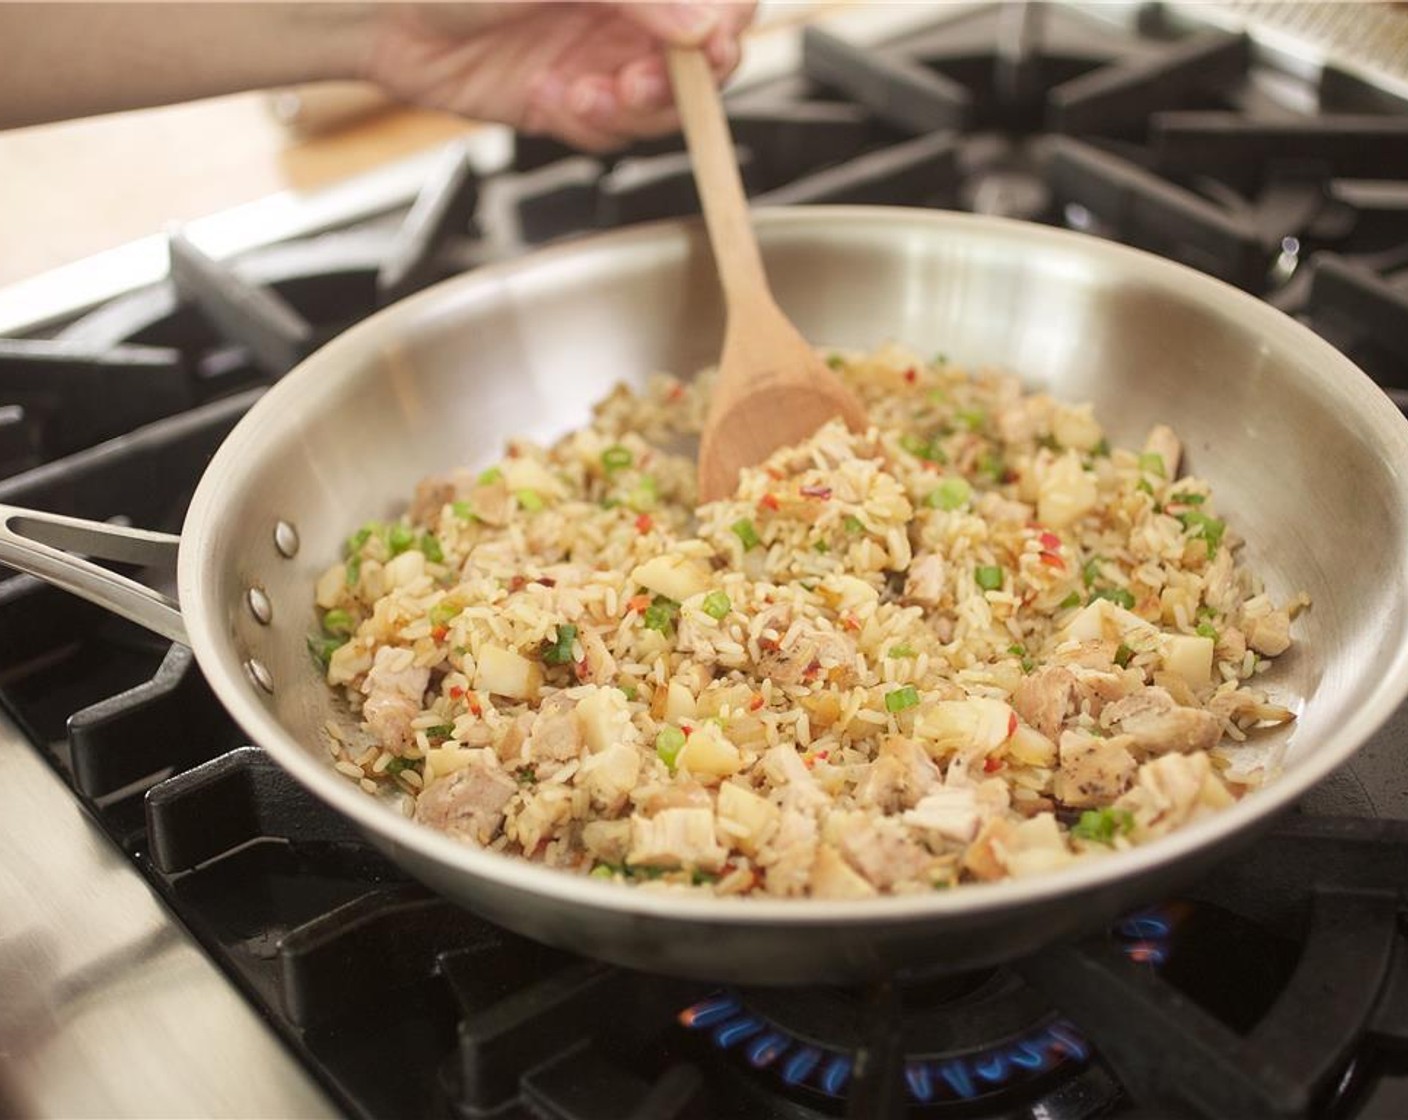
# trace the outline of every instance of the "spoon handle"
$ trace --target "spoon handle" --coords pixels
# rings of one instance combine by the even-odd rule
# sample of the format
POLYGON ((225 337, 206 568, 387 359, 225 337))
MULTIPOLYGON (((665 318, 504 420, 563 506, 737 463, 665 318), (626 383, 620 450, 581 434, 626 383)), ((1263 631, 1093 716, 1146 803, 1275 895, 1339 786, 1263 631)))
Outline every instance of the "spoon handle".
POLYGON ((668 64, 675 97, 690 155, 708 232, 730 311, 744 309, 770 296, 730 133, 717 86, 701 51, 693 48, 672 48, 668 53, 668 64))

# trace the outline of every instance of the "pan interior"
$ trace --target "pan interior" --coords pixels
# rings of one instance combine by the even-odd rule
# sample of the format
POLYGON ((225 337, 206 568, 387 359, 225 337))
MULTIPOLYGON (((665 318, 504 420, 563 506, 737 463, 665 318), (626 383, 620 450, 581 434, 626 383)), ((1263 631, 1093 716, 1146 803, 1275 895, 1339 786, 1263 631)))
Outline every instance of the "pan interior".
MULTIPOLYGON (((820 345, 870 349, 892 339, 972 367, 999 366, 1067 401, 1092 401, 1113 442, 1137 445, 1153 423, 1169 423, 1185 441, 1186 471, 1212 480, 1220 511, 1248 542, 1245 553, 1278 601, 1305 590, 1315 604, 1295 626, 1297 644, 1264 681, 1275 698, 1301 713, 1295 724, 1265 741, 1284 753, 1284 775, 1261 797, 1284 802, 1340 761, 1392 711, 1404 690, 1408 438, 1401 418, 1362 374, 1313 335, 1251 298, 1181 267, 1086 237, 993 219, 891 209, 837 208, 764 213, 758 221, 769 273, 781 303, 808 338, 820 345)), ((310 358, 262 400, 218 454, 192 508, 183 547, 180 591, 201 665, 242 724, 321 795, 367 822, 371 801, 329 768, 321 728, 336 713, 304 647, 316 627, 311 586, 356 524, 397 514, 421 476, 493 458, 511 434, 549 440, 579 424, 618 380, 639 385, 655 369, 687 373, 712 361, 721 343, 722 311, 707 244, 695 225, 665 224, 612 235, 450 281, 367 320, 310 358), (243 605, 250 586, 262 587, 274 605, 272 625, 260 625, 243 605), (251 685, 240 667, 248 656, 263 661, 276 683, 271 697, 251 685), (301 546, 291 560, 275 549, 274 532, 281 519, 295 525, 301 546)), ((392 845, 420 842, 385 810, 392 845)), ((470 852, 453 860, 482 871, 486 858, 470 852)), ((1233 811, 1250 820, 1256 798, 1233 811)))

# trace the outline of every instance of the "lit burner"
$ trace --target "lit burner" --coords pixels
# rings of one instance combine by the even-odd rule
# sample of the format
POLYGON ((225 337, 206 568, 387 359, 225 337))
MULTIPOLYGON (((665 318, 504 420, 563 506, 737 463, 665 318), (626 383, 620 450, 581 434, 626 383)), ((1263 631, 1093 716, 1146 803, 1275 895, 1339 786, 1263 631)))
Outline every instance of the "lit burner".
MULTIPOLYGON (((998 1032, 999 1042, 974 1039, 974 1049, 956 1053, 951 1046, 926 1046, 924 1037, 906 1036, 905 1082, 910 1099, 921 1104, 972 1100, 1012 1085, 1033 1081, 1061 1067, 1080 1068, 1091 1058, 1091 1046, 1073 1023, 1038 1008, 1024 1020, 1026 1025, 998 1032)), ((754 1069, 772 1069, 783 1083, 837 1098, 845 1096, 856 1059, 852 1043, 827 1044, 825 1037, 801 1037, 812 1033, 808 1015, 792 1030, 774 1020, 787 1016, 755 1009, 740 993, 724 990, 680 1011, 677 1021, 692 1031, 706 1033, 719 1049, 736 1053, 754 1069)), ((1131 960, 1157 967, 1167 961, 1174 920, 1169 909, 1154 908, 1127 915, 1110 932, 1131 960)), ((1017 999, 1012 981, 990 982, 977 988, 980 1004, 1000 1009, 1017 999)), ((943 1013, 943 1000, 916 1013, 921 1023, 943 1013)), ((972 996, 953 1005, 959 1018, 972 1014, 972 996)))

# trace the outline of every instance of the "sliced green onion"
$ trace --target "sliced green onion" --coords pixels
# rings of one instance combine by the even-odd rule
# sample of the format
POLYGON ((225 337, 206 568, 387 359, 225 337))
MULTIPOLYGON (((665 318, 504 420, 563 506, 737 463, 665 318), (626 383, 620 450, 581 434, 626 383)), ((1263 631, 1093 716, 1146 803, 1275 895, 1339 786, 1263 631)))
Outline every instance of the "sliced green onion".
POLYGON ((529 489, 515 491, 514 497, 520 507, 530 513, 540 512, 544 507, 544 501, 536 491, 529 489))
POLYGON ((628 683, 620 686, 620 690, 626 697, 628 701, 636 701, 639 695, 639 688, 634 684, 628 683))
POLYGON ((1117 835, 1130 833, 1134 826, 1134 819, 1130 811, 1109 807, 1083 811, 1078 822, 1071 829, 1071 835, 1076 838, 1108 845, 1112 845, 1117 835))
POLYGON ((644 474, 638 478, 635 485, 625 499, 625 504, 634 511, 638 513, 647 512, 654 509, 658 504, 658 485, 654 475, 644 474))
POLYGON ((532 766, 525 765, 518 768, 515 772, 515 778, 520 786, 532 786, 537 784, 538 778, 536 772, 532 766))
POLYGON ((1154 452, 1146 452, 1140 454, 1138 458, 1138 466, 1141 471, 1152 474, 1160 478, 1167 478, 1167 474, 1164 460, 1161 454, 1154 452))
POLYGON ((949 511, 957 510, 969 502, 972 492, 970 484, 964 479, 957 477, 950 477, 941 481, 936 489, 927 494, 925 502, 929 507, 949 511))
POLYGON ((1121 669, 1126 668, 1134 655, 1134 651, 1122 642, 1117 648, 1113 660, 1121 669))
POLYGON ((830 545, 824 540, 818 539, 813 546, 813 549, 816 553, 824 555, 830 552, 830 545))
POLYGON ((844 359, 839 353, 831 353, 826 359, 827 366, 834 371, 838 371, 844 367, 844 359))
POLYGON ((888 712, 897 713, 917 706, 920 702, 916 688, 912 685, 906 685, 891 691, 884 696, 884 703, 888 712))
POLYGON ((306 641, 311 654, 324 670, 328 668, 333 652, 345 643, 344 639, 311 634, 306 641))
POLYGON ((1079 606, 1083 603, 1079 592, 1071 591, 1058 605, 1058 609, 1067 609, 1079 606))
POLYGON ((899 442, 902 449, 918 458, 927 460, 932 458, 932 446, 930 442, 917 435, 907 433, 901 437, 899 442))
POLYGON ((1208 496, 1194 492, 1173 494, 1169 499, 1170 504, 1202 505, 1208 496))
POLYGON ((634 458, 633 453, 627 448, 618 444, 607 448, 602 452, 600 458, 603 466, 609 474, 632 465, 634 458))
POLYGON ((865 532, 865 527, 863 522, 858 518, 852 515, 846 515, 843 519, 843 525, 847 532, 854 535, 858 535, 865 532))
POLYGON ((1215 642, 1218 640, 1219 636, 1217 629, 1207 622, 1199 622, 1195 628, 1195 632, 1200 636, 1211 639, 1215 642))
POLYGON ((454 733, 454 728, 452 724, 443 724, 424 729, 428 739, 432 741, 443 741, 452 737, 454 733))
POLYGON ((997 590, 1003 585, 1003 571, 1001 567, 996 565, 981 565, 975 568, 974 577, 979 587, 986 591, 997 590))
POLYGON ((668 634, 673 626, 679 611, 679 603, 662 595, 657 595, 651 605, 647 607, 642 616, 642 621, 645 628, 668 634))
POLYGON ((1006 465, 1002 458, 994 452, 990 450, 982 453, 979 457, 976 464, 978 472, 989 476, 995 482, 1002 482, 1006 474, 1006 465))
POLYGON ((1124 588, 1105 588, 1097 591, 1092 595, 1092 600, 1101 599, 1110 600, 1126 610, 1132 610, 1135 605, 1135 599, 1132 593, 1124 588))
POLYGON ((1100 565, 1102 561, 1101 557, 1097 555, 1091 558, 1082 568, 1082 577, 1084 585, 1088 588, 1092 586, 1101 576, 1100 565))
POLYGON ((944 365, 948 363, 948 357, 943 351, 935 354, 934 358, 932 360, 933 364, 944 365))
POLYGON ((1141 477, 1136 485, 1136 489, 1151 496, 1155 493, 1153 488, 1147 479, 1141 477))
POLYGON ((979 408, 956 411, 955 420, 963 427, 970 431, 976 432, 982 428, 987 418, 986 412, 979 408))
POLYGON ((565 623, 557 625, 555 637, 552 641, 545 641, 542 646, 541 655, 545 664, 555 666, 570 664, 573 660, 572 650, 579 631, 575 625, 565 623))
POLYGON ((1091 451, 1092 456, 1103 457, 1109 457, 1111 450, 1111 446, 1107 438, 1102 437, 1091 451))
POLYGON ((357 555, 375 530, 379 531, 381 527, 378 523, 372 522, 364 526, 351 536, 346 543, 346 550, 349 555, 357 555))
POLYGON ((326 612, 322 621, 323 629, 329 635, 347 637, 355 630, 356 622, 348 611, 341 609, 333 609, 326 612))
POLYGON ((452 511, 456 517, 462 520, 473 522, 479 520, 477 515, 473 511, 468 502, 463 500, 457 500, 451 503, 451 507, 452 511))
POLYGON ((416 535, 410 527, 401 523, 390 525, 387 536, 387 543, 393 557, 411 549, 416 542, 416 535))
POLYGON ((589 873, 589 877, 604 879, 614 879, 618 870, 605 863, 595 865, 589 873))
POLYGON ((1189 532, 1191 537, 1195 539, 1201 537, 1207 541, 1209 556, 1214 556, 1226 530, 1225 522, 1207 515, 1198 510, 1190 510, 1177 514, 1178 519, 1189 532))
POLYGON ((698 868, 694 868, 691 873, 691 881, 692 885, 697 886, 717 882, 719 878, 718 873, 708 872, 698 868))
POLYGON ((737 535, 745 550, 750 550, 760 545, 761 541, 751 520, 741 519, 731 526, 732 531, 737 535))
POLYGON ((886 656, 892 659, 911 658, 917 656, 916 651, 910 646, 906 644, 899 644, 890 648, 886 656))
POLYGON ((443 601, 430 608, 428 617, 433 626, 439 626, 446 625, 461 613, 461 606, 451 601, 443 601))
POLYGON ((384 772, 393 777, 397 776, 406 771, 415 769, 415 761, 410 759, 399 757, 391 759, 384 772))
POLYGON ((717 620, 721 620, 729 614, 732 608, 731 600, 727 594, 721 591, 716 590, 708 593, 702 603, 702 608, 705 613, 717 620))
POLYGON ((492 467, 485 470, 478 475, 477 480, 477 485, 490 485, 501 480, 503 476, 500 468, 496 467, 492 467))
POLYGON ((422 535, 419 542, 420 550, 429 562, 436 563, 442 563, 444 559, 443 551, 439 541, 434 535, 427 533, 422 535))
POLYGON ((362 559, 360 555, 353 555, 347 561, 345 566, 346 570, 345 582, 348 587, 355 587, 359 582, 362 563, 362 559))
POLYGON ((669 767, 673 769, 680 751, 686 743, 686 736, 678 727, 667 726, 658 733, 656 740, 656 751, 658 756, 669 767))

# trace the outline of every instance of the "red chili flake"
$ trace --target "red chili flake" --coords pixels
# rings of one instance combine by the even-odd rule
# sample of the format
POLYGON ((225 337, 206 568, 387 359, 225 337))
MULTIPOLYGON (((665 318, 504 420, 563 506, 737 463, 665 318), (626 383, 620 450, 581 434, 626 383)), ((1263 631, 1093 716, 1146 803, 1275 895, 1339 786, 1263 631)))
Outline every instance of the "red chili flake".
POLYGON ((627 608, 634 611, 643 612, 646 608, 650 606, 651 600, 650 595, 640 594, 630 598, 627 602, 627 608))
POLYGON ((449 690, 449 696, 453 699, 459 699, 464 697, 467 691, 461 686, 452 686, 449 690))
POLYGON ((785 478, 785 474, 777 469, 769 467, 765 470, 769 477, 775 481, 779 481, 785 478))
POLYGON ((1010 484, 1015 483, 1020 480, 1021 476, 1020 472, 1012 468, 1005 469, 1000 481, 1004 484, 1010 484))
POLYGON ((482 716, 483 712, 482 706, 475 695, 470 694, 467 702, 469 709, 476 717, 482 716))
POLYGON ((803 672, 803 677, 812 677, 821 670, 821 663, 817 660, 812 660, 803 672))
POLYGON ((774 639, 766 637, 759 637, 758 644, 760 649, 771 652, 780 648, 778 642, 774 639))
POLYGON ((682 733, 687 739, 693 732, 694 729, 691 725, 683 724, 679 726, 682 733))
POLYGON ((1003 763, 1000 759, 990 756, 984 759, 983 770, 987 773, 992 773, 1002 768, 1003 763))
POLYGON ((574 664, 574 672, 578 681, 582 681, 586 679, 588 674, 588 667, 586 661, 582 660, 574 664))
POLYGON ((1055 569, 1064 571, 1065 567, 1065 562, 1061 557, 1052 552, 1046 551, 1040 552, 1040 560, 1046 565, 1055 569))
POLYGON ((851 631, 857 631, 861 628, 861 624, 855 616, 850 614, 845 614, 840 617, 840 621, 844 629, 851 631))
POLYGON ((556 586, 556 580, 548 577, 538 577, 533 582, 540 585, 551 588, 556 586))
POLYGON ((514 575, 509 582, 509 590, 512 592, 520 591, 526 584, 525 578, 519 575, 514 575))
POLYGON ((780 504, 776 495, 769 493, 763 496, 758 503, 761 508, 776 512, 780 508, 780 504))
POLYGON ((760 710, 764 705, 765 701, 762 693, 755 693, 749 704, 749 710, 754 711, 760 710))
POLYGON ((643 534, 650 531, 653 526, 653 522, 649 514, 643 513, 635 519, 635 527, 639 533, 643 534))
POLYGON ((914 384, 917 380, 918 373, 914 367, 909 367, 904 373, 904 378, 907 383, 914 384))
POLYGON ((822 485, 802 486, 799 491, 802 495, 823 500, 831 499, 832 494, 832 488, 822 485))
POLYGON ((806 769, 811 770, 815 763, 815 759, 811 756, 803 756, 803 763, 806 769))
POLYGON ((671 402, 676 402, 682 399, 685 394, 685 389, 683 385, 676 384, 670 390, 666 398, 671 402))
POLYGON ((1059 537, 1049 531, 1042 531, 1038 539, 1043 549, 1052 552, 1059 552, 1061 548, 1062 543, 1059 537))
POLYGON ((823 750, 816 753, 815 758, 820 761, 825 761, 829 760, 829 750, 823 750))
POLYGON ((1009 716, 1007 736, 1009 738, 1014 735, 1019 726, 1018 715, 1014 712, 1010 712, 1009 716))
POLYGON ((437 641, 443 640, 448 634, 448 627, 444 625, 433 627, 431 634, 432 638, 437 641))

